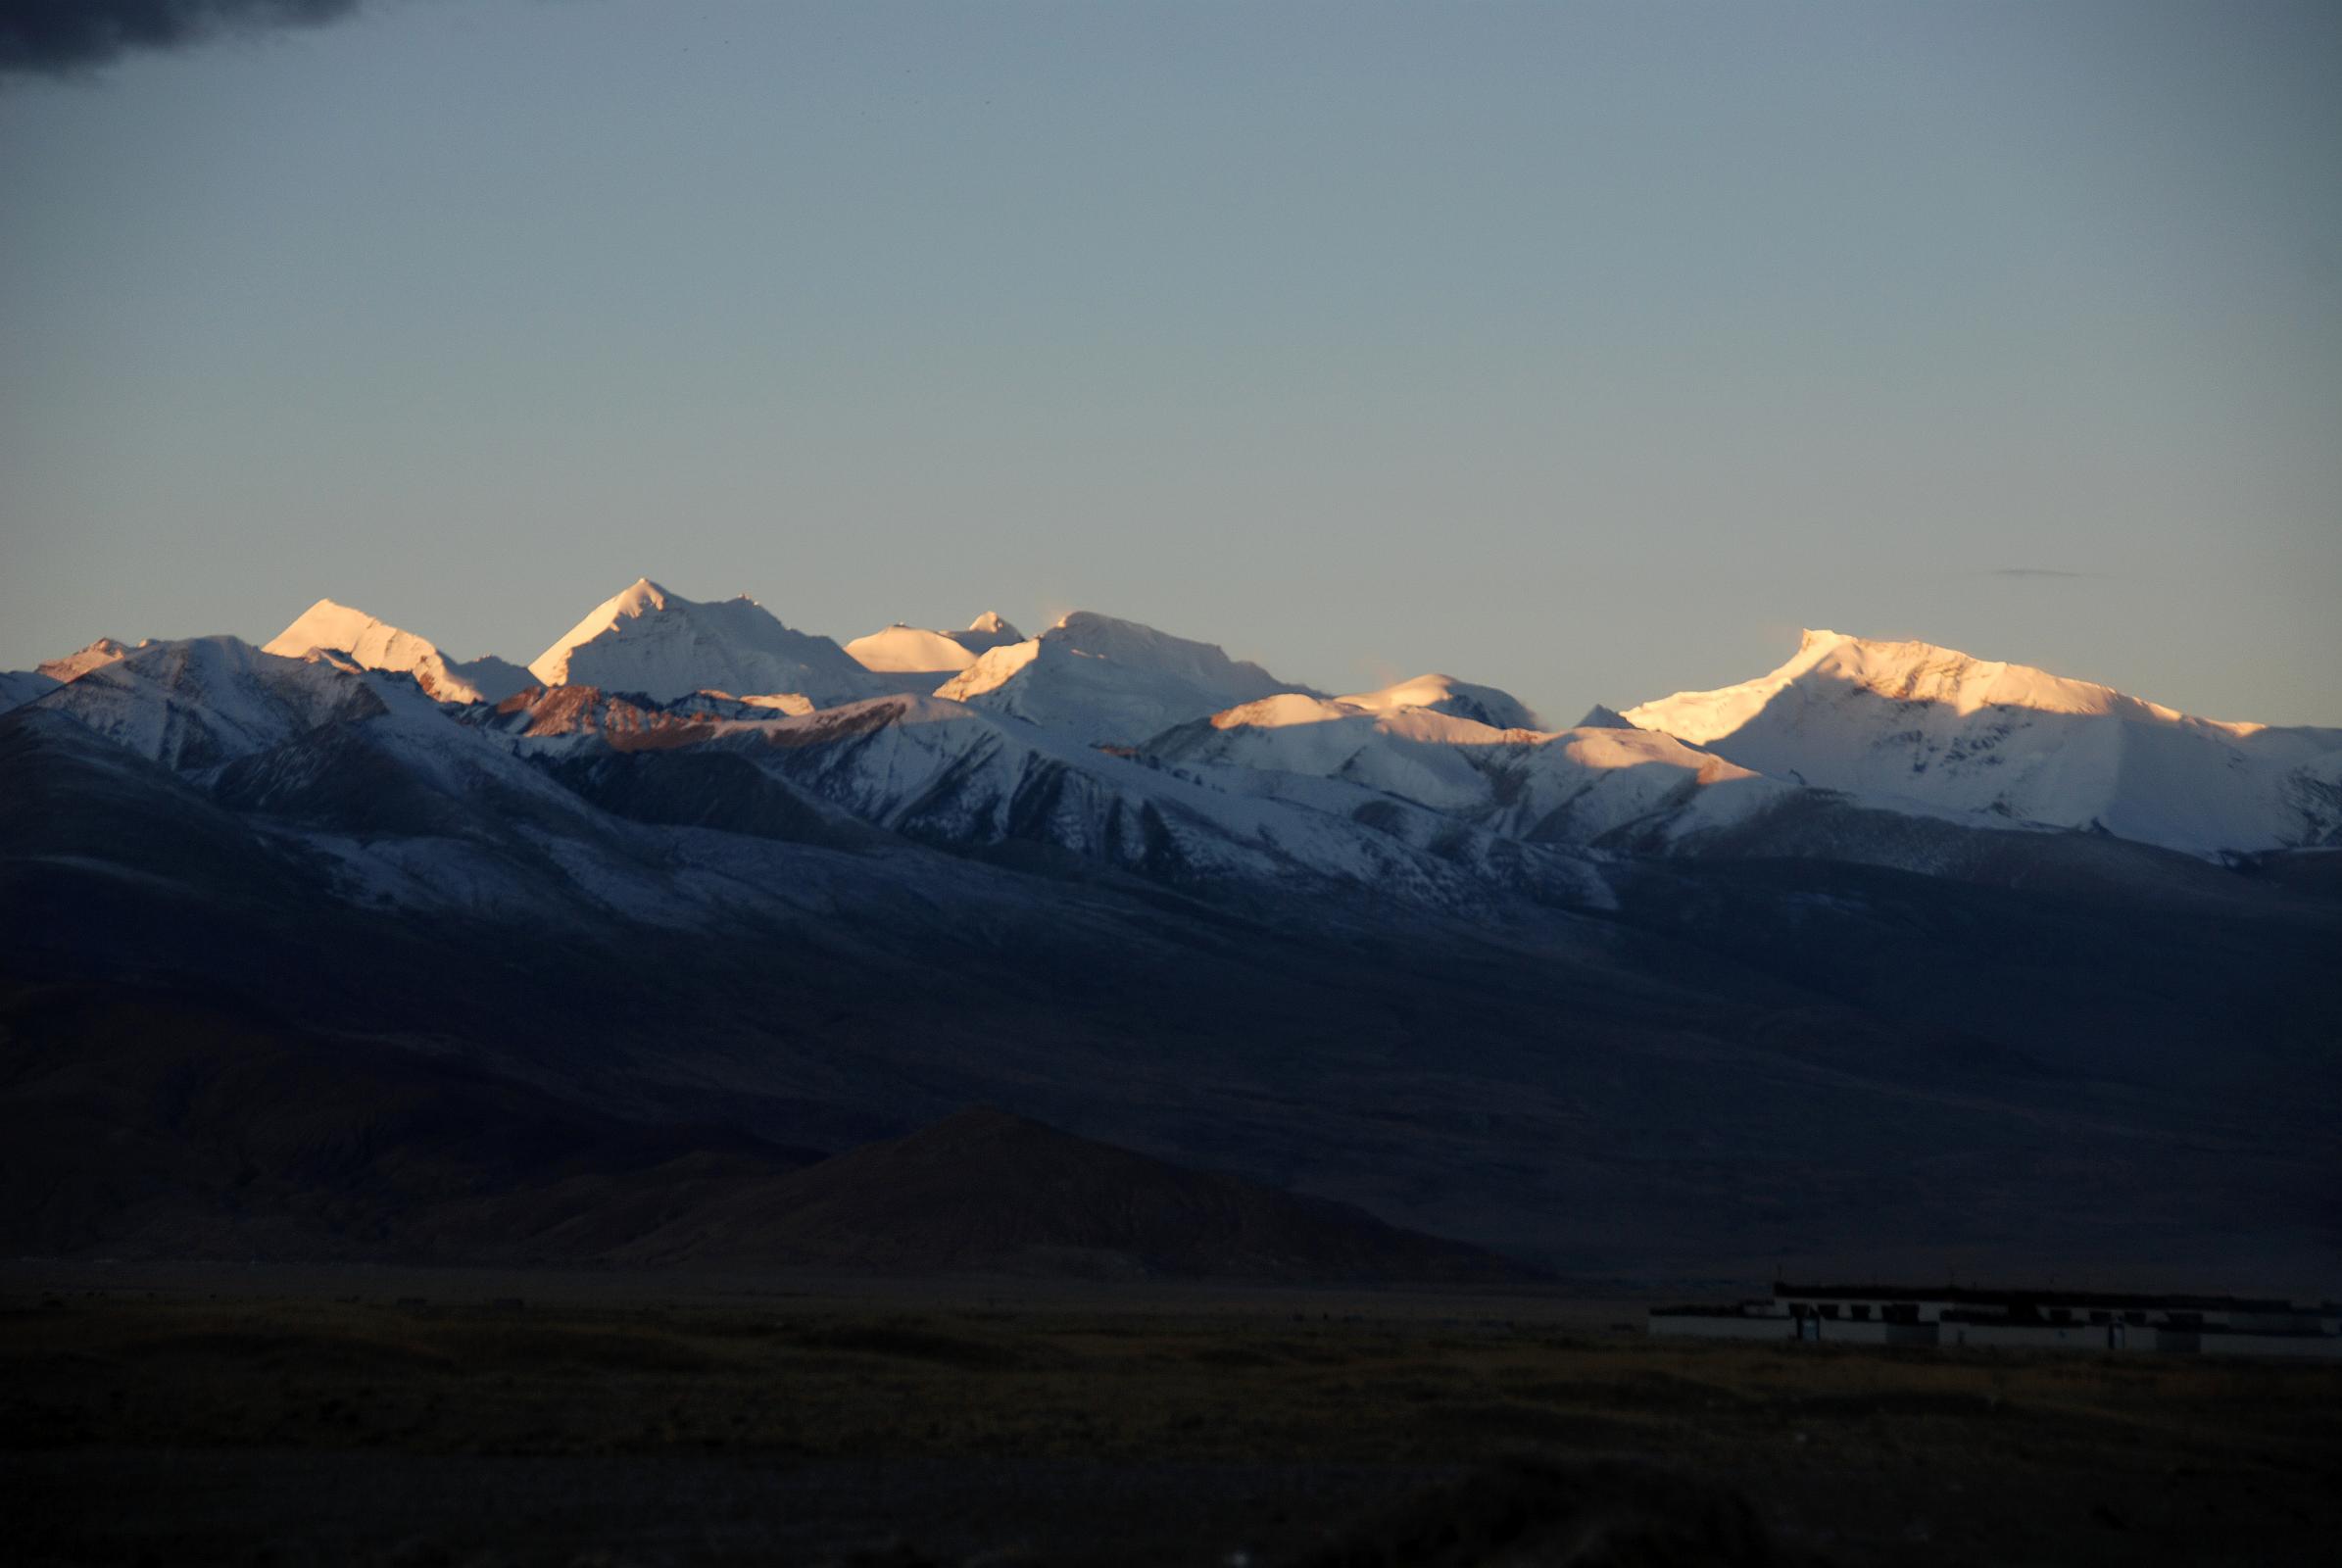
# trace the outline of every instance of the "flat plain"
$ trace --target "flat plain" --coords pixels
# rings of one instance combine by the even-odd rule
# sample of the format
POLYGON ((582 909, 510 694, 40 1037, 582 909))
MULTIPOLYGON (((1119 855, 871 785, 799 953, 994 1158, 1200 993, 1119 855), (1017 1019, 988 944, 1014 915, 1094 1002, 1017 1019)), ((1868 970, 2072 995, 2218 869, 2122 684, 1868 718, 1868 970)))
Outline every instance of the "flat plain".
POLYGON ((2342 1536, 2342 1369, 2174 1356, 1945 1351, 1651 1341, 1636 1303, 1541 1292, 1473 1296, 1084 1285, 601 1275, 16 1265, 0 1275, 0 1504, 21 1562, 1336 1564, 1340 1562, 2314 1563, 2342 1536))

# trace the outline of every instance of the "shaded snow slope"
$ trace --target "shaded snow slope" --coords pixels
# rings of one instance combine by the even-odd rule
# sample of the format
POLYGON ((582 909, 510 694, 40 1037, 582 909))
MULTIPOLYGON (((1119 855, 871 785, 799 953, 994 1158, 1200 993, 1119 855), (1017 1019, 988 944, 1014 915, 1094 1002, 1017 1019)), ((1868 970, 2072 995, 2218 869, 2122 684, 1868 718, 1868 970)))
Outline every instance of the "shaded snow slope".
POLYGON ((1593 871, 1573 857, 1512 842, 1429 810, 1337 787, 1308 802, 1212 785, 940 698, 896 697, 757 724, 729 724, 709 744, 731 747, 862 820, 922 842, 969 850, 1028 846, 1185 887, 1262 893, 1334 882, 1399 904, 1447 909, 1483 909, 1510 898, 1599 906, 1607 897, 1593 871))
MULTIPOLYGON (((186 788, 250 824, 273 854, 318 877, 336 898, 364 907, 394 906, 580 926, 615 916, 670 927, 720 923, 732 907, 761 895, 738 888, 736 871, 681 871, 676 845, 607 813, 530 760, 507 737, 459 720, 458 711, 427 697, 412 675, 364 669, 336 653, 295 662, 220 636, 159 645, 60 687, 9 722, 73 726, 127 760, 168 770, 186 788)), ((146 824, 162 840, 178 833, 169 820, 146 824)))
POLYGON ((274 747, 299 734, 339 719, 372 716, 387 710, 381 691, 351 671, 324 661, 305 661, 268 654, 231 637, 216 636, 154 644, 55 689, 37 704, 141 756, 176 769, 208 766, 274 747))
POLYGON ((492 782, 509 809, 522 800, 556 817, 576 818, 578 804, 514 754, 512 746, 458 718, 428 695, 411 674, 367 669, 335 654, 296 660, 267 653, 228 636, 155 645, 57 689, 36 706, 142 758, 200 780, 217 795, 233 792, 237 808, 284 814, 286 801, 317 783, 320 761, 340 747, 355 747, 365 755, 337 784, 348 820, 374 808, 367 797, 388 795, 415 779, 450 795, 473 793, 492 782))
POLYGON ((1684 693, 1626 710, 1625 718, 1642 729, 1663 731, 1764 773, 1817 786, 2055 826, 2084 828, 2201 855, 2331 843, 2342 837, 2342 730, 2275 727, 2201 719, 2093 684, 1916 642, 1875 642, 1827 631, 1807 631, 1795 658, 1762 678, 1715 691, 1684 693))
POLYGON ((301 658, 314 649, 345 653, 362 667, 413 674, 423 691, 438 701, 460 703, 502 700, 531 684, 530 672, 494 655, 468 662, 449 661, 435 644, 418 635, 391 625, 364 612, 322 598, 263 648, 265 652, 292 658, 301 658))
POLYGON ((830 638, 792 630, 750 598, 704 604, 682 598, 646 579, 639 580, 596 609, 529 664, 530 672, 545 686, 587 685, 668 700, 706 689, 745 697, 798 692, 818 705, 856 700, 880 689, 868 672, 830 638))
POLYGON ((1510 837, 1540 842, 1588 844, 1638 822, 1662 838, 1737 822, 1771 808, 1795 790, 1663 735, 1633 730, 1585 729, 1553 733, 1498 728, 1424 707, 1370 711, 1340 701, 1286 694, 1167 731, 1147 746, 1144 756, 1176 766, 1222 770, 1214 779, 1229 788, 1226 770, 1338 780, 1424 806, 1510 837))
POLYGON ((57 688, 60 682, 37 670, 0 672, 0 711, 9 710, 34 700, 57 688))

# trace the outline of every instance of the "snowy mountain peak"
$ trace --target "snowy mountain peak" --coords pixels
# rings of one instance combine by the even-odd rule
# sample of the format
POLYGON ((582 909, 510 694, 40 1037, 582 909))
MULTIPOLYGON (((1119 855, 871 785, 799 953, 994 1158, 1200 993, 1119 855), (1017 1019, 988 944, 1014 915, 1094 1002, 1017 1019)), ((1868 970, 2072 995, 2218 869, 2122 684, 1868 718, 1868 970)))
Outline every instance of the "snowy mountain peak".
POLYGON ((918 677, 901 682, 903 690, 930 691, 939 683, 971 666, 985 652, 1023 641, 1022 635, 1000 616, 988 611, 962 631, 922 628, 899 621, 881 631, 847 643, 845 651, 865 668, 884 675, 918 677))
POLYGON ((989 649, 967 667, 934 691, 937 696, 1062 731, 1084 744, 1137 745, 1170 727, 1282 692, 1305 690, 1280 681, 1256 664, 1232 660, 1217 646, 1170 635, 1139 623, 1087 612, 1074 612, 1038 638, 989 649))
MULTIPOLYGON (((1807 629, 1793 658, 1759 679, 1712 691, 1681 693, 1626 710, 1623 716, 1639 727, 1661 730, 1700 746, 1740 730, 1783 692, 1793 687, 1857 688, 1896 702, 1937 704, 1965 715, 1990 708, 2165 722, 2186 719, 2177 710, 2126 696, 2105 685, 2059 676, 2028 666, 1988 661, 1927 642, 1871 640, 1828 630, 1807 629)), ((2188 719, 2241 735, 2259 726, 2188 719)))
POLYGON ((289 658, 301 658, 314 649, 345 652, 365 662, 360 650, 388 655, 388 661, 376 667, 415 668, 418 660, 439 658, 437 647, 427 640, 391 625, 366 612, 322 597, 262 648, 264 652, 289 658))
POLYGON ((846 653, 873 672, 932 675, 929 687, 975 662, 977 655, 944 632, 897 623, 880 631, 845 644, 846 653))
POLYGON ((1916 641, 1878 641, 1809 629, 1793 659, 1757 680, 1711 691, 1683 693, 1628 710, 1623 716, 1637 727, 1674 736, 1761 772, 1811 785, 2057 826, 2092 829, 2200 854, 2323 843, 2342 830, 2342 731, 2274 728, 2192 717, 2107 687, 1916 641))
POLYGON ((597 610, 596 617, 607 616, 610 621, 622 617, 632 617, 666 609, 671 596, 663 586, 646 577, 638 577, 635 581, 597 610))
POLYGON ((642 577, 591 612, 530 663, 529 671, 544 686, 586 685, 671 701, 705 689, 751 696, 797 692, 821 705, 859 699, 877 690, 867 671, 830 638, 791 630, 749 597, 709 603, 689 600, 642 577))
POLYGON ((0 713, 32 702, 93 670, 107 666, 139 650, 152 646, 151 640, 142 640, 135 648, 109 637, 101 637, 73 654, 44 662, 33 669, 0 672, 0 713))
POLYGON ((1541 730, 1537 716, 1524 703, 1496 688, 1465 682, 1435 671, 1372 692, 1342 697, 1341 703, 1370 712, 1388 712, 1404 708, 1419 708, 1468 719, 1498 729, 1541 730))
POLYGON ((387 623, 366 612, 321 598, 263 648, 264 652, 287 658, 304 658, 314 650, 339 652, 360 667, 413 674, 422 690, 438 701, 460 703, 499 700, 530 684, 527 670, 492 656, 469 662, 449 661, 430 640, 387 623))
POLYGON ((1138 622, 1078 610, 1063 616, 1043 638, 1089 656, 1183 679, 1225 694, 1231 702, 1244 702, 1279 692, 1306 689, 1279 680, 1255 662, 1231 660, 1219 646, 1169 634, 1138 622))
POLYGON ((36 666, 36 673, 60 684, 68 683, 92 670, 117 662, 138 650, 151 646, 151 639, 142 639, 137 645, 128 645, 110 637, 101 637, 72 654, 45 662, 36 666))
MULTIPOLYGON (((37 706, 70 718, 118 745, 174 768, 207 766, 274 747, 294 736, 334 720, 372 717, 388 710, 385 694, 334 662, 274 656, 232 637, 215 636, 150 644, 48 693, 37 706)), ((427 709, 428 705, 408 686, 408 700, 427 709)))

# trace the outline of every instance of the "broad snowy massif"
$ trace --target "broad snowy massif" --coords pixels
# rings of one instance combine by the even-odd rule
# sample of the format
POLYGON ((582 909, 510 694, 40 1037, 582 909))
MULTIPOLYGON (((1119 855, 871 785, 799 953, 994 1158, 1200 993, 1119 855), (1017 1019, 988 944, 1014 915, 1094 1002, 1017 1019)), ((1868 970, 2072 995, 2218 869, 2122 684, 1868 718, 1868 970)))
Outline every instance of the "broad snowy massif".
POLYGON ((1642 703, 1554 730, 1504 691, 1439 674, 1330 697, 1198 642, 1085 612, 1029 638, 990 613, 962 631, 895 626, 846 644, 792 628, 751 599, 696 603, 643 579, 599 607, 529 664, 449 659, 427 639, 323 599, 262 649, 229 637, 91 646, 0 687, 0 865, 25 936, 7 959, 22 999, 75 976, 411 1044, 633 1117, 742 1120, 794 1145, 842 1148, 987 1099, 1104 1138, 1359 1203, 1388 1218, 1557 1265, 1668 1269, 1797 1254, 1857 1232, 1886 1247, 1912 1214, 1971 1241, 2003 1226, 2043 1256, 2087 1233, 2109 1257, 2141 1257, 2183 1237, 2270 1258, 2311 1244, 2342 1098, 2331 1026, 2342 835, 2342 731, 2204 721, 2095 686, 1930 647, 1813 632, 1781 669, 1739 686, 1642 703), (1902 1183, 1902 1213, 1865 1210, 1879 1179, 1902 1183), (2187 1196, 2142 1209, 2132 1184, 2153 1179, 2187 1196))
POLYGON ((2201 719, 2096 685, 1915 642, 1875 642, 1828 631, 1807 631, 1794 658, 1764 677, 1719 691, 1680 694, 1624 711, 1635 726, 1668 733, 1758 771, 1815 786, 2059 827, 2086 829, 2206 856, 2335 843, 2342 838, 2342 729, 2270 726, 2201 719))

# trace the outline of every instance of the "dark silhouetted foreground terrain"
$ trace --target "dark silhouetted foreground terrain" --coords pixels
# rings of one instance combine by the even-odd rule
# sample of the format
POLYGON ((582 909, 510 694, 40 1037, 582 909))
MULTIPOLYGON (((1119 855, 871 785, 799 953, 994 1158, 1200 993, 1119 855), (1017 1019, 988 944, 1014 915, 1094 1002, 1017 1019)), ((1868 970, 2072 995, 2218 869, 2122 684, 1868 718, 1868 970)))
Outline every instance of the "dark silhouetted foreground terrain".
POLYGON ((2342 1524, 2342 1370, 2162 1357, 1877 1352, 1835 1348, 1662 1343, 1610 1326, 1633 1309, 1535 1294, 1465 1297, 1026 1285, 687 1288, 642 1276, 328 1275, 83 1265, 78 1276, 15 1271, 0 1309, 0 1498, 17 1559, 33 1562, 1453 1564, 1480 1563, 2324 1563, 2342 1524))

